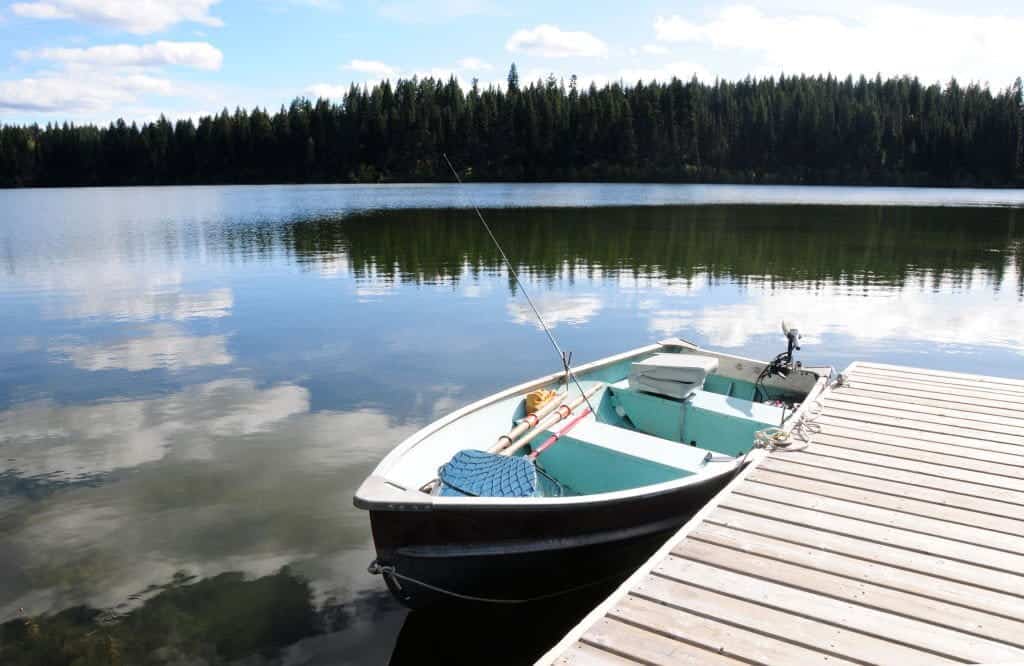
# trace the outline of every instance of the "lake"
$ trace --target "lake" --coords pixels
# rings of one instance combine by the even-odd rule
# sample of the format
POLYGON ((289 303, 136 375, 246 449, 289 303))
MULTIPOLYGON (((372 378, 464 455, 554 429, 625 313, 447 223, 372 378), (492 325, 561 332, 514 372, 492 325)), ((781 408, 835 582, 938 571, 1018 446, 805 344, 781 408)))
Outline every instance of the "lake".
POLYGON ((405 613, 365 569, 373 557, 367 517, 350 504, 354 489, 390 448, 432 419, 504 387, 561 367, 469 204, 478 203, 559 340, 578 364, 673 335, 735 353, 766 359, 785 349, 779 320, 796 323, 804 335, 803 363, 843 367, 858 359, 1014 377, 1024 376, 1024 191, 559 184, 553 185, 218 187, 0 191, 0 624, 0 656, 9 664, 54 663, 55 655, 120 655, 128 663, 358 664, 423 662, 424 655, 453 662, 520 663, 542 652, 608 590, 523 611, 405 613))

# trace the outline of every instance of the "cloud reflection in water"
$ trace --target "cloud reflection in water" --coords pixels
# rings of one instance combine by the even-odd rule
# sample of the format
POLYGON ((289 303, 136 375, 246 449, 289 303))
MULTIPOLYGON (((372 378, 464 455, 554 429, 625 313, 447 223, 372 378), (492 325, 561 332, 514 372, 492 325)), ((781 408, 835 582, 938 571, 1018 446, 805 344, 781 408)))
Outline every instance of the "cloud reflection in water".
POLYGON ((365 514, 351 507, 351 490, 391 445, 414 430, 375 410, 309 412, 308 390, 289 384, 261 388, 246 380, 219 380, 161 398, 84 406, 25 405, 0 413, 0 453, 16 460, 15 469, 25 475, 63 470, 71 476, 118 471, 117 483, 65 488, 59 494, 14 505, 4 512, 9 527, 2 550, 7 574, 0 584, 0 618, 23 606, 37 613, 85 601, 97 607, 113 607, 138 591, 181 570, 204 577, 241 569, 252 575, 269 575, 289 563, 329 584, 318 592, 338 594, 347 589, 360 589, 370 555, 365 514))

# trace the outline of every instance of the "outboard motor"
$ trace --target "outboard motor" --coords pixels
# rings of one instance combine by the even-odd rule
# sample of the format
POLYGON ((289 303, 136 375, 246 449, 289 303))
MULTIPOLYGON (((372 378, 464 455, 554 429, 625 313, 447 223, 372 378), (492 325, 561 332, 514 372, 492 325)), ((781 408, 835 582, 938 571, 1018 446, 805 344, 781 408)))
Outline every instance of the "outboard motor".
POLYGON ((788 341, 788 346, 786 355, 788 365, 793 363, 793 352, 801 349, 799 342, 801 336, 797 328, 789 326, 784 319, 782 322, 782 330, 788 341))
POLYGON ((762 401, 769 399, 769 394, 765 384, 766 380, 776 376, 786 378, 792 370, 801 368, 801 363, 793 360, 793 353, 801 349, 800 344, 801 336, 797 328, 789 325, 786 321, 782 321, 782 331, 787 339, 787 351, 779 354, 765 366, 755 381, 755 400, 762 401))

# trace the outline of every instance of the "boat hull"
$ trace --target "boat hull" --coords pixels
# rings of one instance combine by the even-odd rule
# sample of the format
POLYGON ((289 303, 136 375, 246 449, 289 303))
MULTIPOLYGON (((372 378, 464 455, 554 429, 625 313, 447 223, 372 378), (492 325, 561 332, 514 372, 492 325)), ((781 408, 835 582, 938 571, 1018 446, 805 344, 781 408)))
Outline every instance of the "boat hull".
POLYGON ((479 505, 434 507, 428 510, 371 510, 371 521, 379 566, 391 591, 400 602, 411 608, 484 599, 509 603, 552 597, 628 575, 734 476, 732 472, 655 494, 557 506, 488 507, 479 505))

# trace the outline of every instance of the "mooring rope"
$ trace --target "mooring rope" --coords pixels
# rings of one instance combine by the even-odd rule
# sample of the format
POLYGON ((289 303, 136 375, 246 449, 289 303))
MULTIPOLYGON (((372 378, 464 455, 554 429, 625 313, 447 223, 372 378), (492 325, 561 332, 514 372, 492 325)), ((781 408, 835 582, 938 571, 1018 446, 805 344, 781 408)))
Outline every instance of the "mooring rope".
MULTIPOLYGON (((812 443, 813 436, 821 432, 821 425, 815 421, 822 414, 823 406, 820 401, 822 393, 804 407, 804 411, 790 430, 774 427, 766 428, 755 433, 754 442, 754 448, 762 448, 770 451, 779 450, 787 450, 791 451, 802 450, 812 443), (797 442, 803 446, 792 446, 797 442)), ((841 373, 827 383, 826 388, 833 389, 850 384, 847 376, 841 373)))
POLYGON ((430 590, 462 600, 475 602, 512 605, 528 603, 562 596, 604 583, 621 576, 632 569, 623 569, 605 577, 566 589, 533 597, 518 599, 502 599, 470 595, 446 589, 398 572, 393 565, 382 565, 375 560, 368 567, 369 574, 389 576, 415 584, 430 590))

